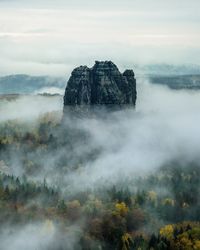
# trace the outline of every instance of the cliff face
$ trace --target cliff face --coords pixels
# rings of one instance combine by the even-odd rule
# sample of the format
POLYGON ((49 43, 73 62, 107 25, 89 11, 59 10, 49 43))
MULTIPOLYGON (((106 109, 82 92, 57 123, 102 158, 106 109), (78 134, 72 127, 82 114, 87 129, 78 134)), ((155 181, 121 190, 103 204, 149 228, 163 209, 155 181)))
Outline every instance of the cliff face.
POLYGON ((81 66, 74 69, 69 80, 65 91, 64 102, 64 111, 71 109, 77 110, 88 109, 86 110, 96 107, 105 107, 112 106, 116 108, 121 108, 125 105, 134 107, 136 103, 136 82, 133 70, 126 70, 122 75, 115 64, 110 61, 104 61, 102 62, 96 61, 94 66, 91 69, 86 66, 81 66))

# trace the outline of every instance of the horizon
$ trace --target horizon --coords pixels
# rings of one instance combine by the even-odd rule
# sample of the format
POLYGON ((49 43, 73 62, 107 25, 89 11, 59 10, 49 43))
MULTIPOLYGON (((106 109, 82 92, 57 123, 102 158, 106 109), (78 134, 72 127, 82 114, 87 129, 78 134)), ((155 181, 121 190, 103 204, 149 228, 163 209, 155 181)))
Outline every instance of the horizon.
MULTIPOLYGON (((123 64, 119 69, 121 73, 127 69, 132 69, 137 76, 140 77, 147 76, 155 76, 153 75, 162 76, 179 76, 196 75, 200 75, 200 64, 187 63, 183 64, 156 63, 151 63, 147 64, 135 64, 127 68, 123 64), (183 73, 183 68, 187 68, 187 71, 183 73), (167 70, 163 67, 168 67, 168 69, 167 70), (176 72, 172 71, 176 69, 176 72)), ((59 78, 63 78, 70 77, 71 74, 74 69, 81 66, 87 66, 91 69, 94 64, 89 65, 82 64, 72 65, 72 69, 60 74, 52 74, 52 72, 49 72, 49 74, 39 74, 39 72, 18 72, 14 73, 0 74, 0 78, 16 76, 41 77, 59 78)), ((109 60, 105 60, 103 61, 107 61, 109 60)))

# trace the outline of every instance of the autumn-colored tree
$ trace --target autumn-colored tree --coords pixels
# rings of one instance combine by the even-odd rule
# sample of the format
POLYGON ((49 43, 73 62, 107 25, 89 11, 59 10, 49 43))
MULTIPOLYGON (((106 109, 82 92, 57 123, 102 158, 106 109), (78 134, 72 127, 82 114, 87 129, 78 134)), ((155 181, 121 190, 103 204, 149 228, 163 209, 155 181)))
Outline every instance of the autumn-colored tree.
POLYGON ((79 201, 78 200, 74 200, 72 201, 67 203, 67 213, 68 219, 72 220, 72 221, 76 220, 80 217, 81 213, 81 206, 79 201))
POLYGON ((114 214, 121 215, 122 216, 126 216, 129 210, 129 209, 125 203, 123 202, 119 203, 116 203, 115 205, 115 209, 114 214))
POLYGON ((173 238, 174 226, 172 225, 168 225, 164 226, 164 227, 160 229, 160 234, 162 237, 166 237, 168 239, 172 239, 173 238))
POLYGON ((138 208, 137 209, 133 209, 129 211, 126 218, 127 218, 127 225, 128 231, 132 231, 137 230, 144 225, 146 220, 145 215, 145 214, 142 209, 138 208))
POLYGON ((107 214, 109 215, 105 215, 105 216, 102 220, 102 234, 104 241, 111 245, 113 247, 118 245, 121 240, 121 238, 126 232, 126 222, 125 218, 119 215, 115 214, 107 214))

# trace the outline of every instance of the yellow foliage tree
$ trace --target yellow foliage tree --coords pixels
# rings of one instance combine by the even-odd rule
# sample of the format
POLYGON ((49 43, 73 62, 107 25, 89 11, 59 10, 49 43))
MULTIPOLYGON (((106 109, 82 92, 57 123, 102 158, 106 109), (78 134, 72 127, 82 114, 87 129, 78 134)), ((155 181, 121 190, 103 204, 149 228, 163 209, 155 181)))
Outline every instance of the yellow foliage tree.
POLYGON ((167 198, 163 200, 162 203, 163 205, 170 206, 174 206, 175 205, 175 201, 174 200, 170 198, 167 198))
POLYGON ((128 209, 127 205, 123 202, 119 203, 116 203, 115 206, 115 212, 120 215, 123 216, 125 216, 128 212, 129 209, 128 209))
POLYGON ((176 249, 189 250, 195 249, 193 248, 193 244, 192 242, 189 238, 189 236, 186 232, 182 234, 177 237, 177 241, 175 245, 176 247, 176 249))
POLYGON ((166 225, 166 226, 160 229, 160 235, 167 238, 168 239, 172 239, 173 238, 173 234, 174 230, 173 225, 166 225))
POLYGON ((194 248, 195 250, 199 250, 200 248, 200 240, 196 240, 194 243, 194 248))
POLYGON ((132 243, 132 239, 130 234, 126 233, 122 236, 122 249, 120 250, 129 250, 131 246, 130 244, 132 243))
POLYGON ((156 202, 157 198, 157 195, 155 191, 149 191, 148 194, 148 199, 153 202, 156 202))

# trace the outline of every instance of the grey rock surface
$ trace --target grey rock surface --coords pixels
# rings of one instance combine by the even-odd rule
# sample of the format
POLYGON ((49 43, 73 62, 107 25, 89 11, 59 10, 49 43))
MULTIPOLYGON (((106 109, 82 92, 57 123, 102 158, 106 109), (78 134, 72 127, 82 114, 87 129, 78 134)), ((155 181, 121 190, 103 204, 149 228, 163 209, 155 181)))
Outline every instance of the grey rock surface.
POLYGON ((91 69, 86 66, 81 66, 73 70, 65 91, 64 100, 64 111, 74 108, 78 111, 85 109, 89 110, 89 109, 97 107, 102 107, 106 108, 110 106, 119 108, 120 110, 125 105, 135 107, 137 95, 136 88, 136 82, 133 70, 127 70, 122 74, 114 63, 110 61, 96 61, 94 66, 91 69))

